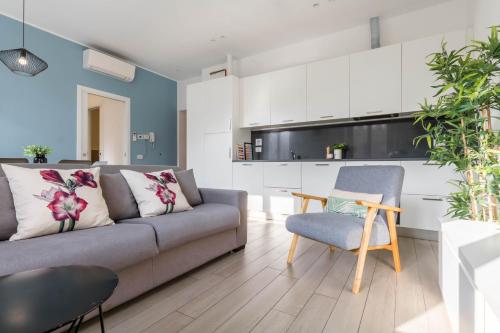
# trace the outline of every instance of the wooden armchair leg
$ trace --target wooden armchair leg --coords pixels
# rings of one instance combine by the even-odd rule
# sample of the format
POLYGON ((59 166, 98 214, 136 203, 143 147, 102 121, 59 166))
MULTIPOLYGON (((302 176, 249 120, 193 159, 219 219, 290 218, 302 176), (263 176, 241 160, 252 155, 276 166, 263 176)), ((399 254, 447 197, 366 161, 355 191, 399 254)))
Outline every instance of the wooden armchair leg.
POLYGON ((287 263, 290 264, 292 263, 296 249, 299 236, 298 234, 294 234, 292 240, 291 245, 289 250, 287 263))
POLYGON ((352 291, 355 294, 359 293, 361 283, 363 274, 364 267, 368 250, 368 248, 371 236, 372 225, 376 215, 377 209, 369 207, 367 214, 363 231, 359 252, 354 280, 353 284, 352 291))
POLYGON ((391 243, 391 249, 393 256, 394 264, 394 268, 396 272, 400 272, 401 270, 399 251, 397 234, 396 229, 396 224, 394 214, 394 212, 390 211, 386 211, 386 213, 391 243))

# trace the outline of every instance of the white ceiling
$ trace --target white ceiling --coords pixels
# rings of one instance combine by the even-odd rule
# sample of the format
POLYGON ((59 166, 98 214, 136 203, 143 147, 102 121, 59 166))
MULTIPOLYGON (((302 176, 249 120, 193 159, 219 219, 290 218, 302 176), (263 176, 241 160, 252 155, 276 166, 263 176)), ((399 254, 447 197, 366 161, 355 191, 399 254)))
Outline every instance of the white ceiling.
MULTIPOLYGON (((372 16, 389 17, 444 2, 449 0, 79 0, 26 0, 26 22, 80 43, 115 54, 151 70, 175 79, 183 79, 199 75, 201 68, 224 62, 227 53, 239 58, 351 27, 365 23, 372 16), (315 2, 320 6, 314 7, 315 2)), ((0 13, 16 18, 21 18, 22 0, 0 0, 0 13)))

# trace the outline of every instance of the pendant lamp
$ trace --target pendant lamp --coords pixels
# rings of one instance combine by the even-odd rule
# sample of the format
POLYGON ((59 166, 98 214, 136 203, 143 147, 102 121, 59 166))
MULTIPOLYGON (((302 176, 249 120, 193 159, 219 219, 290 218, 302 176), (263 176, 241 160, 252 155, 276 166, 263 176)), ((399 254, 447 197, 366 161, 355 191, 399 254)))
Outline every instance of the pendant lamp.
POLYGON ((34 54, 24 48, 25 38, 25 0, 23 0, 23 12, 22 35, 22 48, 15 49, 5 50, 0 51, 0 61, 4 63, 13 73, 24 76, 34 76, 38 74, 48 68, 48 64, 43 60, 38 57, 34 54))

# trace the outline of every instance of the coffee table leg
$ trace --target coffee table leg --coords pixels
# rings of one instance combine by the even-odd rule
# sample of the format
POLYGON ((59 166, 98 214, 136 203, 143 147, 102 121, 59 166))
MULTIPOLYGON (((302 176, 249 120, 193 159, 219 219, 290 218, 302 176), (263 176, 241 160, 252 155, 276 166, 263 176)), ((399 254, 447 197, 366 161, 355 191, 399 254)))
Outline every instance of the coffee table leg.
POLYGON ((103 306, 99 305, 99 316, 101 329, 101 333, 105 333, 104 320, 103 316, 102 307, 103 306))

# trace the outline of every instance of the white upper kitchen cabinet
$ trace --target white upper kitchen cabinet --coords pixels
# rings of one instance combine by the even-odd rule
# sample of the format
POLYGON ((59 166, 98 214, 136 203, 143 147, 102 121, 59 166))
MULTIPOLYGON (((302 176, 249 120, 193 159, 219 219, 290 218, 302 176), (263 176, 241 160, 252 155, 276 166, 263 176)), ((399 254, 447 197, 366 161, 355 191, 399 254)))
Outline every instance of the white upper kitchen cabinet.
POLYGON ((191 121, 195 121, 201 126, 203 133, 221 133, 231 131, 233 117, 235 116, 235 112, 239 110, 239 79, 233 76, 229 76, 223 78, 215 79, 193 84, 188 86, 187 95, 187 103, 192 105, 196 105, 198 108, 188 107, 188 113, 192 113, 196 117, 191 117, 191 121))
POLYGON ((437 91, 430 86, 435 85, 435 79, 427 64, 432 58, 430 55, 441 50, 441 43, 445 41, 447 50, 459 49, 465 45, 465 31, 461 30, 448 33, 436 35, 416 40, 405 42, 402 45, 402 106, 403 112, 409 112, 418 111, 420 108, 419 104, 423 102, 427 98, 430 103, 435 101, 433 95, 437 91))
POLYGON ((350 55, 350 117, 356 117, 375 116, 385 114, 401 113, 401 43, 379 48, 350 55))
POLYGON ((270 123, 270 101, 269 97, 270 91, 270 74, 266 74, 268 73, 247 77, 240 79, 240 103, 241 125, 243 127, 251 127, 269 125, 270 123))
POLYGON ((271 121, 271 125, 280 125, 306 121, 306 93, 307 67, 304 65, 270 73, 270 99, 271 121))
POLYGON ((316 121, 338 119, 349 118, 349 56, 340 57, 312 63, 307 65, 307 121, 316 121))

